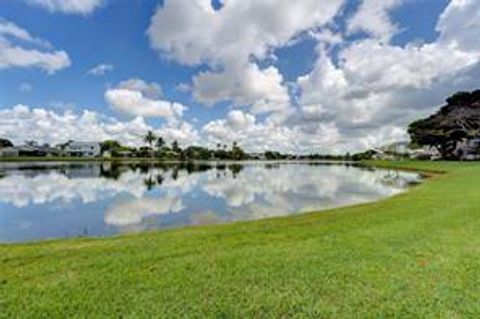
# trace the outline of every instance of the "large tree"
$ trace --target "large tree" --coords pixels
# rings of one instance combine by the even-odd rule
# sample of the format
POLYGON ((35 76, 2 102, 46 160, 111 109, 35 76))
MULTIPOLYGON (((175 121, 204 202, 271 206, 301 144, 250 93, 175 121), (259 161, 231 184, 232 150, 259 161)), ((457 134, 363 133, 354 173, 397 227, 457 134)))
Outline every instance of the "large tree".
POLYGON ((435 147, 445 159, 456 159, 459 155, 454 153, 460 141, 470 140, 480 138, 480 90, 470 92, 460 92, 455 94, 447 99, 447 104, 436 113, 427 118, 411 123, 408 130, 413 143, 422 146, 428 146, 435 147))
POLYGON ((230 154, 229 154, 231 159, 238 160, 242 160, 247 158, 247 156, 245 152, 243 150, 238 144, 238 142, 234 141, 232 145, 232 148, 230 154))
POLYGON ((122 149, 122 145, 116 140, 106 140, 100 143, 102 151, 109 151, 111 152, 117 150, 122 149))
POLYGON ((9 140, 8 139, 0 138, 0 148, 11 147, 13 147, 13 143, 9 140))

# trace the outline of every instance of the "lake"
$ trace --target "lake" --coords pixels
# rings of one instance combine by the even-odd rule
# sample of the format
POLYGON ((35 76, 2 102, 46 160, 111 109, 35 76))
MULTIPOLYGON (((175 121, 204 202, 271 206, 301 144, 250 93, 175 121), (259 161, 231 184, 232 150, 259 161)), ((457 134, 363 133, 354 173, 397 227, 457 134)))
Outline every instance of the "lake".
POLYGON ((422 177, 415 173, 375 169, 348 164, 289 162, 203 163, 162 164, 140 163, 121 164, 117 163, 76 163, 0 163, 0 242, 17 242, 53 238, 62 238, 82 236, 105 236, 123 233, 184 226, 222 223, 282 216, 374 201, 400 193, 411 184, 418 183, 422 177))

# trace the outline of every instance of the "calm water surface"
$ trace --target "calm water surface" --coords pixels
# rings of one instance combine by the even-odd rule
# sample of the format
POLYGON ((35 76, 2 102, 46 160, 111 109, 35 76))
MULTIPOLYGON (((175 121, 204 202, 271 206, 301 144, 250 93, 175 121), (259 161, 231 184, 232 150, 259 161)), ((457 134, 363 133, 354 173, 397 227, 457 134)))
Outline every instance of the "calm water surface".
POLYGON ((83 236, 101 236, 152 229, 258 219, 299 213, 373 201, 399 193, 409 185, 420 180, 419 174, 359 167, 350 165, 330 165, 319 163, 240 163, 182 164, 137 164, 123 165, 108 163, 31 163, 18 164, 0 163, 0 242, 15 242, 41 239, 83 236))

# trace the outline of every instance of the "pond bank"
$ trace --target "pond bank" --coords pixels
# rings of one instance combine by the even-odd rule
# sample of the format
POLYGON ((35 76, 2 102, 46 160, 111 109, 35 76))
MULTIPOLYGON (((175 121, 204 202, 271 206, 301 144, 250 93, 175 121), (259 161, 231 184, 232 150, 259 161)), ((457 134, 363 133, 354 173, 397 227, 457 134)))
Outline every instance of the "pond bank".
POLYGON ((478 193, 480 181, 480 165, 475 163, 413 162, 376 162, 377 166, 445 173, 400 195, 374 203, 309 214, 217 226, 194 227, 101 239, 78 239, 0 246, 0 296, 1 316, 50 317, 90 316, 125 317, 292 317, 299 314, 303 317, 469 317, 480 313, 478 281, 480 270, 480 197, 478 193))
POLYGON ((165 228, 176 228, 184 226, 226 223, 290 215, 376 201, 400 193, 408 187, 421 181, 419 174, 336 163, 300 162, 270 162, 166 163, 56 162, 23 162, 19 163, 0 163, 0 201, 2 221, 0 225, 0 242, 23 242, 56 238, 95 237, 165 228))

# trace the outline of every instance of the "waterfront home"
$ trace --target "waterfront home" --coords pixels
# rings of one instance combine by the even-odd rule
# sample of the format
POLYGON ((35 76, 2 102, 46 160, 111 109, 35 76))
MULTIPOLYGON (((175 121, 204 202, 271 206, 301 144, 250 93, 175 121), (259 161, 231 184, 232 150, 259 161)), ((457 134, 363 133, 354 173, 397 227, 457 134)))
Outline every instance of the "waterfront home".
POLYGON ((16 147, 18 151, 18 156, 32 156, 30 157, 37 156, 47 156, 47 155, 49 151, 49 147, 46 145, 40 145, 34 142, 29 142, 24 145, 19 145, 21 146, 16 147))
POLYGON ((456 148, 453 153, 458 159, 465 160, 480 160, 480 141, 479 137, 474 139, 464 139, 458 142, 457 143, 456 148))
POLYGON ((29 156, 31 157, 36 156, 47 156, 47 149, 38 145, 23 145, 19 146, 16 146, 4 148, 0 149, 0 157, 8 157, 29 156))
POLYGON ((100 143, 96 142, 83 142, 69 141, 65 146, 64 150, 67 156, 78 157, 96 157, 100 156, 101 152, 101 148, 100 143))
POLYGON ((441 155, 437 148, 432 146, 424 146, 421 148, 411 150, 410 154, 410 158, 420 160, 440 160, 442 156, 441 155))
POLYGON ((417 159, 422 159, 437 160, 441 158, 441 155, 438 150, 434 147, 426 146, 419 148, 412 148, 409 142, 403 141, 389 144, 376 149, 373 158, 379 160, 397 160, 406 158, 417 159))
POLYGON ((6 147, 4 148, 0 148, 0 157, 18 157, 19 155, 19 149, 16 147, 6 147))

